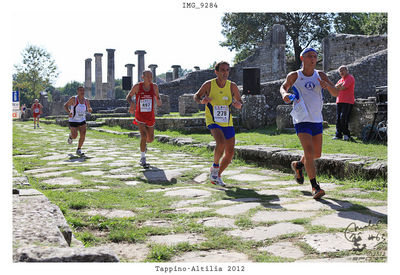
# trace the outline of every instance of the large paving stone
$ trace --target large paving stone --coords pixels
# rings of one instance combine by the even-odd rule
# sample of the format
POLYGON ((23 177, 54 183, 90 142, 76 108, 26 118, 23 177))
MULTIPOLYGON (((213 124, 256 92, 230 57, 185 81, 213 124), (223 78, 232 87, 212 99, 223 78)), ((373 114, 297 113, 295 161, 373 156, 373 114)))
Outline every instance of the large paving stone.
POLYGON ((203 173, 199 175, 194 178, 194 181, 200 183, 207 181, 208 179, 209 174, 207 173, 203 173))
POLYGON ((292 210, 305 211, 309 211, 327 209, 340 210, 344 210, 354 205, 350 203, 343 201, 327 199, 323 199, 315 200, 311 198, 310 199, 302 202, 290 204, 287 204, 283 205, 285 209, 292 210))
POLYGON ((193 200, 188 200, 178 201, 171 205, 173 207, 178 208, 190 205, 197 204, 201 203, 205 201, 205 199, 191 199, 193 200))
POLYGON ((247 182, 269 180, 274 179, 273 177, 260 175, 254 174, 237 174, 239 175, 234 175, 227 178, 232 179, 234 180, 247 182))
POLYGON ((260 222, 281 221, 286 221, 303 218, 308 218, 313 216, 317 213, 314 211, 301 212, 299 211, 258 211, 251 219, 252 221, 256 222, 260 222))
POLYGON ((14 256, 14 261, 21 262, 117 262, 119 261, 116 255, 112 252, 104 248, 98 247, 81 248, 63 247, 39 247, 31 246, 29 247, 25 247, 18 249, 14 256))
POLYGON ((53 171, 55 170, 64 169, 61 167, 44 167, 46 168, 42 168, 32 169, 24 171, 24 173, 31 174, 37 174, 45 172, 53 171))
POLYGON ((198 221, 198 223, 208 227, 221 227, 232 228, 236 228, 238 227, 234 224, 236 220, 228 218, 211 217, 207 217, 209 218, 205 218, 198 221))
POLYGON ((147 170, 143 172, 144 177, 151 183, 155 183, 172 182, 170 181, 175 180, 178 178, 182 175, 184 171, 190 170, 190 168, 180 168, 182 169, 164 170, 155 169, 153 170, 147 170))
POLYGON ((261 241, 272 238, 282 235, 294 233, 303 232, 306 230, 302 225, 298 225, 290 223, 279 223, 268 227, 256 227, 251 229, 245 230, 236 230, 230 231, 226 234, 233 236, 255 241, 261 241))
POLYGON ((101 245, 102 248, 105 248, 112 251, 116 254, 120 261, 135 262, 140 262, 145 261, 150 250, 147 246, 148 245, 137 243, 132 244, 130 243, 109 243, 101 245))
POLYGON ((213 262, 218 263, 227 262, 231 263, 242 262, 250 262, 250 260, 246 254, 241 253, 233 251, 223 250, 210 250, 212 251, 206 250, 208 251, 198 251, 188 252, 178 256, 173 257, 171 260, 173 262, 202 262, 211 263, 213 262))
POLYGON ((192 245, 206 241, 207 239, 201 235, 199 235, 191 233, 184 233, 182 234, 162 235, 157 235, 149 237, 148 241, 151 242, 160 244, 171 245, 175 245, 179 243, 187 242, 192 245))
POLYGON ((71 173, 75 171, 73 170, 65 170, 63 171, 50 172, 46 173, 38 174, 33 175, 38 178, 42 178, 49 177, 59 176, 67 173, 71 173))
POLYGON ((56 178, 45 180, 44 179, 43 183, 53 185, 79 185, 82 183, 77 179, 75 179, 71 177, 62 177, 60 178, 56 178))
POLYGON ((354 223, 357 227, 363 227, 369 224, 376 224, 379 220, 379 218, 369 215, 362 214, 358 212, 350 211, 341 211, 341 212, 323 216, 315 219, 310 223, 313 225, 319 225, 324 226, 330 228, 347 228, 350 224, 354 223))
POLYGON ((118 218, 131 217, 135 216, 135 213, 131 211, 126 210, 112 209, 93 209, 88 211, 85 213, 91 216, 99 215, 102 216, 109 218, 118 218))
POLYGON ((104 172, 102 171, 96 170, 92 170, 94 171, 90 171, 82 172, 81 175, 88 176, 100 176, 104 174, 104 172))
POLYGON ((186 189, 180 189, 178 190, 168 191, 163 195, 166 196, 174 196, 186 198, 204 197, 208 197, 211 196, 211 192, 205 190, 199 189, 188 188, 186 189))
POLYGON ((189 207, 185 208, 178 208, 172 213, 180 213, 189 214, 198 212, 202 212, 211 210, 211 208, 205 207, 189 207))
POLYGON ((276 256, 287 258, 299 259, 305 256, 301 249, 294 245, 290 242, 278 242, 266 247, 263 247, 259 248, 259 251, 265 251, 270 253, 276 256))
POLYGON ((65 159, 67 158, 67 154, 53 154, 55 155, 51 155, 46 157, 40 158, 43 160, 56 160, 65 159))
POLYGON ((261 205, 260 203, 243 203, 235 205, 224 207, 217 210, 216 209, 216 213, 222 215, 233 216, 245 213, 251 209, 255 208, 261 205))
POLYGON ((303 240, 314 249, 320 253, 329 252, 335 252, 352 250, 357 248, 361 248, 364 244, 366 249, 373 249, 375 245, 377 245, 379 241, 375 239, 370 239, 369 236, 376 236, 379 232, 371 231, 360 231, 355 235, 347 234, 347 239, 346 239, 345 233, 329 233, 313 234, 305 235, 302 240, 303 240), (359 241, 353 241, 355 236, 359 241))
POLYGON ((158 220, 148 220, 143 223, 142 226, 160 227, 172 227, 173 225, 172 221, 164 220, 156 219, 158 220))

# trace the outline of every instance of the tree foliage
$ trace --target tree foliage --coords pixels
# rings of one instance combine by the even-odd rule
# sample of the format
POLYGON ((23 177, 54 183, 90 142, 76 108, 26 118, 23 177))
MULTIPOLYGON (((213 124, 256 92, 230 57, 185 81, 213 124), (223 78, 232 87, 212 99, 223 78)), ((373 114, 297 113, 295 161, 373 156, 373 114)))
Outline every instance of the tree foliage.
POLYGON ((295 66, 299 67, 301 63, 299 56, 300 52, 306 47, 311 46, 318 47, 320 40, 331 32, 333 14, 321 13, 225 13, 222 19, 223 34, 227 39, 219 45, 228 47, 228 49, 237 51, 234 62, 239 62, 250 56, 266 37, 271 30, 274 24, 280 24, 285 26, 288 38, 288 50, 294 52, 295 60, 295 66))
POLYGON ((387 13, 338 13, 334 20, 334 27, 336 32, 339 33, 355 34, 372 35, 387 34, 387 19, 388 21, 387 13))
POLYGON ((72 82, 67 83, 64 87, 60 88, 60 93, 67 96, 75 96, 77 94, 77 90, 79 86, 83 86, 83 84, 79 82, 75 81, 70 81, 72 82))
POLYGON ((39 97, 41 91, 43 91, 52 86, 58 75, 57 68, 54 61, 49 53, 44 49, 34 45, 30 45, 22 51, 22 64, 14 65, 16 72, 13 76, 13 90, 19 90, 21 95, 21 103, 30 104, 34 99, 39 97))
POLYGON ((237 52, 233 63, 241 62, 253 54, 255 50, 267 36, 274 24, 280 24, 285 26, 287 33, 287 55, 294 58, 293 69, 298 69, 301 63, 299 55, 304 48, 311 46, 320 49, 322 39, 331 33, 367 34, 366 35, 387 33, 387 13, 341 13, 337 14, 331 13, 225 13, 221 21, 222 27, 222 33, 227 39, 219 44, 237 52))

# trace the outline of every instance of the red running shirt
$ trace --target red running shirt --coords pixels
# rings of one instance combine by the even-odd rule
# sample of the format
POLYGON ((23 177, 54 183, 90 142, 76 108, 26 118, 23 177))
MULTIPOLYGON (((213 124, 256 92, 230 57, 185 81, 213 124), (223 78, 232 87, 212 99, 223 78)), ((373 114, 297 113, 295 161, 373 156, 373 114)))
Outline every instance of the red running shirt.
POLYGON ((139 82, 139 91, 136 95, 136 103, 135 118, 133 122, 133 124, 138 125, 138 123, 144 123, 148 126, 154 126, 155 122, 154 105, 154 97, 155 95, 154 90, 153 83, 150 83, 150 87, 149 91, 145 91, 143 88, 143 82, 139 82))

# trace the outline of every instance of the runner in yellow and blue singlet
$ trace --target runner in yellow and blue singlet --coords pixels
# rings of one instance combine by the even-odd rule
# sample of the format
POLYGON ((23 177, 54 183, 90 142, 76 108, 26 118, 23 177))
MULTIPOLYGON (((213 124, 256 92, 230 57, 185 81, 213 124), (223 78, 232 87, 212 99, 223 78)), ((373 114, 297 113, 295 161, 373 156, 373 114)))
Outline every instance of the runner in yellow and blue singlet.
POLYGON ((214 162, 210 169, 210 179, 211 183, 216 185, 225 186, 225 184, 222 180, 221 175, 223 171, 227 168, 232 159, 234 154, 235 134, 232 117, 230 110, 231 106, 240 109, 242 105, 240 94, 237 86, 235 83, 228 80, 229 72, 229 63, 222 61, 215 66, 215 73, 217 78, 206 81, 194 96, 194 100, 198 103, 205 104, 205 110, 206 124, 216 142, 216 145, 214 151, 214 162))

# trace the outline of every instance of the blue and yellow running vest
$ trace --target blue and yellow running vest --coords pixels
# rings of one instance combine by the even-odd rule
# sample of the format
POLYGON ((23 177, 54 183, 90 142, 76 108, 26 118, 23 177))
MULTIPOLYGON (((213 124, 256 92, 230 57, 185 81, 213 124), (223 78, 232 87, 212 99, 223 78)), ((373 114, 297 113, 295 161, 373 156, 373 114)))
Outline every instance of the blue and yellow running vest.
POLYGON ((209 97, 213 100, 205 106, 205 111, 206 125, 215 124, 219 125, 223 127, 233 126, 232 116, 230 112, 230 107, 232 102, 231 85, 231 81, 227 80, 224 87, 222 88, 219 87, 216 82, 216 79, 211 79, 211 87, 209 97))

